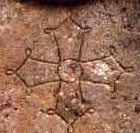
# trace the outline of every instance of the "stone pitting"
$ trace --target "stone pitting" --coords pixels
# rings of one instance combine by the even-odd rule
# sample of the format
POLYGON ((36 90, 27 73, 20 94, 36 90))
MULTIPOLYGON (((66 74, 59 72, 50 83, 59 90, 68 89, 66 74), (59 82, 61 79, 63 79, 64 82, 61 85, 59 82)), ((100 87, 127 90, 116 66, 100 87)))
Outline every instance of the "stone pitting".
MULTIPOLYGON (((62 118, 68 125, 68 132, 73 132, 72 128, 74 123, 77 119, 83 115, 88 112, 90 113, 94 113, 93 108, 94 110, 94 104, 92 104, 93 99, 87 99, 83 96, 82 91, 82 82, 94 83, 103 85, 108 86, 107 88, 110 88, 110 91, 115 91, 115 84, 118 79, 122 73, 126 72, 122 66, 114 59, 112 55, 112 51, 110 51, 110 56, 92 60, 82 61, 81 60, 82 47, 84 44, 84 34, 90 33, 92 29, 91 27, 83 27, 78 24, 70 17, 68 17, 59 25, 53 28, 45 28, 45 34, 52 32, 54 36, 54 39, 56 43, 59 60, 59 62, 45 61, 35 58, 31 56, 34 51, 28 47, 25 51, 26 56, 21 65, 15 69, 7 68, 6 73, 8 75, 15 75, 20 78, 20 80, 24 83, 26 87, 30 89, 33 87, 43 84, 54 82, 59 82, 59 88, 54 95, 57 98, 56 107, 43 111, 50 115, 56 114, 62 118), (60 48, 59 42, 55 31, 61 27, 61 26, 69 21, 74 24, 82 35, 79 39, 80 44, 77 58, 74 57, 65 59, 62 58, 62 52, 60 48)), ((68 40, 71 41, 73 40, 68 40)))

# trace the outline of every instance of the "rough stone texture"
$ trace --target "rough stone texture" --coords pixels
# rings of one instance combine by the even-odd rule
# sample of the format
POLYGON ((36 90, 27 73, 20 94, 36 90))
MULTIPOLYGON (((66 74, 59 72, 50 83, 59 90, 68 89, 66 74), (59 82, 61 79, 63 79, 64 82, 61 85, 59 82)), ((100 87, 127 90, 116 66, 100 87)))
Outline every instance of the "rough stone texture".
POLYGON ((59 80, 59 78, 57 74, 57 66, 53 64, 40 63, 39 63, 35 61, 29 61, 31 60, 27 61, 25 65, 22 67, 21 68, 21 69, 17 71, 17 73, 21 79, 25 82, 26 85, 27 83, 27 86, 33 86, 43 83, 50 81, 51 81, 55 80, 53 81, 59 80))
POLYGON ((107 62, 106 64, 106 62, 101 61, 103 60, 98 60, 91 62, 89 62, 81 64, 81 68, 83 69, 82 74, 83 77, 82 78, 86 80, 91 80, 92 82, 96 81, 95 82, 105 83, 109 83, 115 81, 115 79, 119 76, 122 71, 121 68, 119 68, 118 64, 111 58, 106 58, 108 59, 103 59, 107 61, 107 62), (109 61, 111 65, 110 66, 107 64, 108 63, 109 63, 109 61))
POLYGON ((67 59, 77 59, 78 57, 80 46, 79 44, 81 44, 82 36, 83 38, 82 33, 80 27, 79 27, 72 22, 70 22, 72 21, 68 19, 64 20, 66 21, 60 28, 56 29, 56 34, 59 47, 60 51, 61 57, 62 60, 67 59))
POLYGON ((82 82, 81 85, 81 89, 83 96, 83 97, 85 100, 86 101, 93 104, 95 109, 95 110, 99 108, 99 109, 106 108, 102 106, 107 106, 103 103, 106 102, 104 103, 108 103, 109 98, 110 100, 109 94, 110 96, 110 87, 107 85, 102 84, 98 83, 96 84, 89 82, 82 82))
POLYGON ((37 114, 36 118, 32 121, 30 125, 31 125, 29 130, 25 132, 30 133, 34 133, 36 132, 41 133, 45 132, 43 133, 52 133, 50 132, 56 133, 60 132, 62 133, 66 133, 67 131, 67 124, 63 121, 62 120, 59 116, 55 115, 51 116, 44 114, 40 112, 40 113, 37 114))
POLYGON ((31 97, 36 97, 34 98, 38 99, 39 103, 39 107, 41 111, 42 110, 44 111, 50 108, 54 108, 56 104, 55 104, 57 99, 54 97, 54 92, 55 92, 57 91, 59 86, 59 82, 51 82, 53 83, 48 83, 34 87, 32 89, 32 93, 31 97))
POLYGON ((77 80, 78 80, 81 75, 81 69, 79 64, 78 63, 78 62, 71 60, 67 60, 65 61, 60 64, 59 71, 60 76, 62 80, 69 82, 73 82, 77 80))
POLYGON ((140 41, 139 12, 140 6, 138 1, 125 0, 125 2, 121 0, 105 1, 90 1, 90 3, 73 7, 61 5, 57 6, 40 5, 34 4, 34 1, 30 2, 26 1, 21 3, 13 0, 1 0, 0 5, 0 91, 0 132, 9 133, 86 133, 139 133, 140 129, 140 41))
MULTIPOLYGON (((34 50, 31 56, 31 58, 36 59, 42 61, 54 62, 58 62, 59 61, 57 47, 54 37, 50 32, 50 34, 40 33, 36 38, 36 40, 34 40, 34 50)), ((42 31, 43 33, 43 30, 42 31)))

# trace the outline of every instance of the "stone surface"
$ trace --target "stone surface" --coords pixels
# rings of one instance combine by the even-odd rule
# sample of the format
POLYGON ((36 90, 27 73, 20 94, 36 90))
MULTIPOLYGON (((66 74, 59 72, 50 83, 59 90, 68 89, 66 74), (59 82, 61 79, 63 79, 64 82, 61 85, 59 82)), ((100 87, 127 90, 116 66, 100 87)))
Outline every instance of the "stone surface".
POLYGON ((118 63, 117 65, 112 58, 107 58, 109 59, 104 59, 108 62, 106 63, 106 62, 101 61, 103 60, 96 60, 92 62, 89 62, 81 64, 82 70, 83 70, 82 73, 82 78, 85 80, 89 80, 94 82, 95 80, 95 82, 104 83, 110 83, 114 81, 115 81, 116 78, 120 75, 122 71, 120 67, 119 69, 118 63), (111 66, 110 67, 107 63, 109 63, 110 61, 111 63, 110 62, 111 66))
POLYGON ((72 5, 66 5, 66 2, 55 3, 55 7, 51 3, 41 4, 41 0, 38 4, 33 0, 30 1, 26 0, 21 2, 12 0, 1 0, 0 5, 0 91, 0 132, 11 133, 88 133, 139 133, 140 129, 140 115, 139 111, 140 99, 140 49, 139 13, 140 6, 138 1, 126 0, 125 1, 119 0, 96 1, 80 2, 74 6, 74 0, 72 5))
POLYGON ((62 60, 67 59, 77 59, 79 55, 80 43, 81 45, 83 35, 82 34, 80 27, 79 27, 73 23, 70 19, 66 19, 66 23, 65 21, 58 29, 57 28, 55 32, 58 43, 61 56, 61 58, 62 60))
POLYGON ((79 80, 79 78, 81 75, 81 69, 79 64, 78 63, 78 62, 71 60, 67 60, 65 61, 60 64, 59 71, 60 76, 63 81, 70 82, 76 82, 74 81, 79 80))
POLYGON ((63 122, 61 118, 56 115, 51 116, 44 114, 40 112, 36 117, 30 124, 31 125, 27 132, 27 133, 31 133, 36 132, 41 133, 45 132, 43 133, 52 133, 50 132, 57 133, 57 132, 66 133, 67 131, 67 125, 64 121, 63 122))
POLYGON ((58 81, 59 79, 57 72, 57 66, 53 64, 46 64, 45 62, 45 64, 41 62, 39 63, 35 61, 29 60, 25 63, 25 65, 21 67, 22 68, 18 70, 17 73, 21 79, 25 82, 26 85, 30 87, 31 86, 36 86, 36 85, 51 81, 58 81))
MULTIPOLYGON (((40 33, 36 38, 36 40, 34 40, 34 50, 31 56, 31 58, 36 59, 42 61, 54 62, 58 62, 59 60, 58 54, 57 47, 53 34, 49 33, 51 34, 40 33)), ((42 31, 43 33, 43 30, 42 31)))
POLYGON ((90 82, 82 82, 81 85, 81 89, 83 97, 85 100, 86 101, 90 101, 88 102, 94 104, 94 108, 96 109, 97 108, 104 108, 99 106, 101 106, 105 105, 101 102, 103 102, 107 103, 106 98, 109 100, 110 88, 108 85, 104 85, 99 83, 95 84, 90 82))

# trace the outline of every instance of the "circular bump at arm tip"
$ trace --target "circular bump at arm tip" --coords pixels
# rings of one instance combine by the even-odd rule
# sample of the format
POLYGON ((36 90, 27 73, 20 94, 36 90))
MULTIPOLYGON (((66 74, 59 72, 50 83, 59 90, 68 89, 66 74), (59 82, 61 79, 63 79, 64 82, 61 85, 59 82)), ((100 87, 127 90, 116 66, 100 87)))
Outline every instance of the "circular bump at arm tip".
POLYGON ((129 72, 134 72, 134 67, 132 66, 130 67, 128 67, 124 68, 126 72, 131 73, 129 72))
POLYGON ((26 48, 25 53, 28 58, 31 54, 32 50, 30 48, 26 48))
POLYGON ((45 34, 50 34, 51 32, 51 30, 47 28, 45 28, 44 31, 45 34))
POLYGON ((110 54, 114 56, 117 54, 116 47, 112 45, 109 46, 110 54))
POLYGON ((6 68, 6 75, 13 75, 15 73, 13 69, 8 68, 7 70, 6 68))
POLYGON ((56 29, 57 28, 45 28, 44 31, 45 34, 52 34, 50 33, 56 29))
POLYGON ((84 29, 84 33, 90 33, 92 31, 92 27, 88 26, 87 25, 84 29))
POLYGON ((94 108, 90 108, 88 109, 87 110, 88 115, 89 114, 93 114, 95 112, 94 108))
POLYGON ((46 113, 49 115, 54 115, 56 113, 55 110, 56 109, 50 108, 48 109, 47 109, 46 113))
POLYGON ((67 130, 68 133, 73 133, 74 131, 74 127, 73 129, 72 124, 69 124, 67 130))

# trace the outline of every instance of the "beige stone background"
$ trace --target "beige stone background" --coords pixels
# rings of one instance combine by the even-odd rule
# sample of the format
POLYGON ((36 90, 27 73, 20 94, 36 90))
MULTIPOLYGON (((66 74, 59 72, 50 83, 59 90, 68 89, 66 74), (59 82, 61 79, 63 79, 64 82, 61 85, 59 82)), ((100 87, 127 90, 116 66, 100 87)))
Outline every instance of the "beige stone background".
POLYGON ((140 45, 140 0, 120 0, 90 1, 74 6, 42 4, 33 2, 22 2, 11 0, 0 0, 0 133, 140 133, 140 45), (74 64, 69 68, 70 64, 74 64), (73 72, 72 68, 76 68, 73 72))

